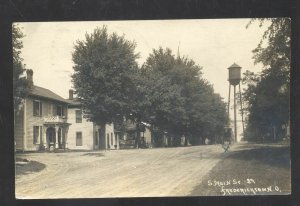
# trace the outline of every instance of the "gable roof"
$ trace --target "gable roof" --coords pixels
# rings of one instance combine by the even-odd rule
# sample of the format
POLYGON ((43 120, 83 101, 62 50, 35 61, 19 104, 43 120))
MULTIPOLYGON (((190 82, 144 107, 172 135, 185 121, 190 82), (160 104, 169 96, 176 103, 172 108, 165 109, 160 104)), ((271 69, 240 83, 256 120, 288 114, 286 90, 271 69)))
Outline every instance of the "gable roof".
POLYGON ((42 97, 48 99, 57 101, 65 103, 70 103, 67 100, 56 94, 48 89, 43 88, 38 86, 33 85, 32 89, 30 93, 30 96, 35 96, 42 97))

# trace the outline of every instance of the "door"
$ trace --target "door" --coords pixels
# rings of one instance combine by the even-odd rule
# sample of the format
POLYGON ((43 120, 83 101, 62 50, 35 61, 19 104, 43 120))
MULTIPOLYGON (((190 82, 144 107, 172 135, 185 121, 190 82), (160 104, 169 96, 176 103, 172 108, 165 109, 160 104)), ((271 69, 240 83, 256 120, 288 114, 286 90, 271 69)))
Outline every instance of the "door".
POLYGON ((55 129, 53 127, 49 127, 47 130, 46 134, 47 136, 48 148, 52 147, 51 146, 55 147, 56 136, 55 135, 55 129))

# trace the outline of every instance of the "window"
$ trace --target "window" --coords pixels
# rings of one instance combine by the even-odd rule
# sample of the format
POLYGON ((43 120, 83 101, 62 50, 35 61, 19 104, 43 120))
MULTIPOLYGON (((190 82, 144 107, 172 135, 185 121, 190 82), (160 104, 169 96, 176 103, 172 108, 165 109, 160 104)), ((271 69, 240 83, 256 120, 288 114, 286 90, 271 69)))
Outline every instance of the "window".
POLYGON ((33 103, 33 115, 36 116, 42 116, 42 103, 40 101, 34 100, 33 103))
POLYGON ((82 132, 76 132, 76 146, 82 146, 82 132))
POLYGON ((39 126, 33 126, 33 143, 36 144, 38 143, 39 137, 39 126))
POLYGON ((76 123, 82 123, 82 112, 83 111, 79 110, 74 111, 76 112, 76 123))
POLYGON ((57 115, 59 116, 63 116, 64 115, 63 108, 63 107, 59 105, 58 104, 57 108, 56 112, 57 110, 57 115))

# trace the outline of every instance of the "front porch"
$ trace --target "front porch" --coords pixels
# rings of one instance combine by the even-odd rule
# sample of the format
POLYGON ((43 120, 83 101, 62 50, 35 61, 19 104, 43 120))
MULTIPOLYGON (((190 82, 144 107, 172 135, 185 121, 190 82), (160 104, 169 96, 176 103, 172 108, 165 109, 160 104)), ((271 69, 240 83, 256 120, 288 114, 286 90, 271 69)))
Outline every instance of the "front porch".
POLYGON ((67 124, 67 119, 66 117, 58 116, 52 116, 48 117, 45 117, 44 120, 43 129, 42 140, 40 143, 40 148, 46 150, 52 151, 55 149, 67 149, 68 147, 67 141, 69 126, 72 124, 68 123, 67 124))

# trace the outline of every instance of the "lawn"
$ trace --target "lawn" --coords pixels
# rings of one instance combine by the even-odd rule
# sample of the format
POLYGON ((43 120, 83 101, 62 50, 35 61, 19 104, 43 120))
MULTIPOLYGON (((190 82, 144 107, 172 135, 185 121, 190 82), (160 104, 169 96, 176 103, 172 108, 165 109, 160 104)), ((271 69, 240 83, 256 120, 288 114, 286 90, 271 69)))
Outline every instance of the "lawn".
POLYGON ((232 151, 230 155, 222 161, 220 162, 202 179, 201 184, 194 188, 191 195, 249 195, 263 195, 290 194, 291 190, 290 153, 290 148, 286 145, 271 144, 269 145, 257 144, 256 146, 250 148, 246 145, 240 147, 240 150, 232 151))

